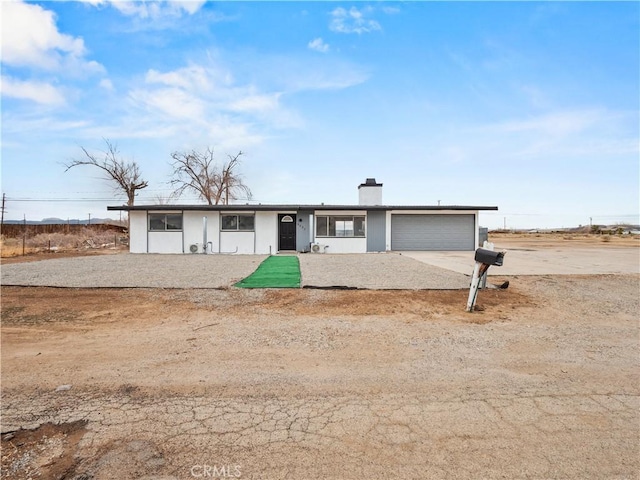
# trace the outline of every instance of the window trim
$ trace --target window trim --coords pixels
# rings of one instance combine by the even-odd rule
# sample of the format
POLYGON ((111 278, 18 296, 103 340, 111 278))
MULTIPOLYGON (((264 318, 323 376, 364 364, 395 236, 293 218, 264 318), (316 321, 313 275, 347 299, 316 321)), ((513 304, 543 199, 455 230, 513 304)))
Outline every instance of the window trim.
POLYGON ((315 215, 315 238, 354 238, 359 239, 366 238, 366 215, 340 215, 331 214, 327 215, 315 215), (330 235, 330 218, 334 218, 334 223, 338 221, 345 222, 349 221, 353 222, 353 235, 330 235), (355 226, 355 218, 362 218, 362 222, 364 226, 364 231, 362 235, 356 235, 355 226), (326 219, 325 222, 327 234, 325 235, 318 234, 319 219, 321 218, 326 219))
POLYGON ((168 232, 170 233, 183 232, 184 228, 184 217, 183 212, 162 212, 164 213, 156 212, 148 212, 147 219, 147 232, 152 233, 164 233, 168 232), (151 216, 163 217, 163 221, 164 229, 151 229, 151 216), (167 220, 169 216, 180 216, 180 228, 167 228, 169 224, 167 220))
POLYGON ((220 232, 224 233, 229 232, 255 232, 255 213, 221 213, 220 216, 220 232), (240 229, 240 222, 239 217, 251 217, 253 220, 253 228, 249 229, 240 229), (235 221, 236 228, 234 229, 224 228, 223 223, 223 217, 236 217, 236 223, 235 221))

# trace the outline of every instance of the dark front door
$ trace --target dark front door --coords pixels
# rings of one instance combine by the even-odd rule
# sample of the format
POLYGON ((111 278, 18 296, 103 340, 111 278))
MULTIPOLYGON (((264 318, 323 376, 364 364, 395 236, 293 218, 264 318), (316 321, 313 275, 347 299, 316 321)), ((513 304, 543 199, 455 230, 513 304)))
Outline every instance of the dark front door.
POLYGON ((278 214, 279 232, 279 238, 278 249, 279 251, 288 250, 296 250, 296 214, 278 214))

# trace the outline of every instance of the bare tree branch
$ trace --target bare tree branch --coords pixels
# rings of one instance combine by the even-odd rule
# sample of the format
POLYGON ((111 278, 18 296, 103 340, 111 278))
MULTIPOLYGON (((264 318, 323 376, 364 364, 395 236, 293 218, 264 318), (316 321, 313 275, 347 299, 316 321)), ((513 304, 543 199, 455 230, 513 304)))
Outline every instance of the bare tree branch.
POLYGON ((244 153, 241 151, 235 156, 228 155, 229 160, 223 167, 223 182, 225 194, 225 203, 228 204, 230 199, 235 200, 239 198, 238 193, 243 193, 247 199, 252 199, 252 193, 249 187, 244 184, 242 177, 239 173, 235 173, 234 169, 239 166, 240 162, 239 157, 244 153))
POLYGON ((141 173, 138 165, 135 161, 127 162, 121 158, 116 144, 112 143, 107 139, 103 139, 107 145, 107 149, 104 153, 104 158, 100 159, 85 148, 80 146, 86 158, 78 159, 74 159, 63 165, 66 167, 65 171, 79 165, 91 165, 100 168, 104 172, 107 179, 114 181, 117 186, 117 190, 121 190, 127 195, 127 205, 133 206, 138 190, 148 187, 148 182, 142 179, 141 173))
POLYGON ((176 188, 174 193, 178 196, 190 189, 210 205, 224 203, 228 204, 230 200, 236 200, 241 197, 237 193, 244 193, 249 200, 251 196, 251 190, 245 185, 241 176, 233 170, 240 164, 239 157, 244 154, 240 151, 236 156, 229 156, 229 161, 220 168, 215 162, 214 150, 208 147, 203 153, 193 150, 189 152, 175 152, 171 154, 173 160, 172 165, 174 169, 170 183, 176 188))

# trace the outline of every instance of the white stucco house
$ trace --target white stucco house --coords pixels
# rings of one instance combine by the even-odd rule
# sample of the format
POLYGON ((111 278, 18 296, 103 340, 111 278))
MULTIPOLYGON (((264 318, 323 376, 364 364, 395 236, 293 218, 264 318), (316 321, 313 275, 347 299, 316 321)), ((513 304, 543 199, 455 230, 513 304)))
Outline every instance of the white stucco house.
POLYGON ((109 206, 108 210, 127 211, 130 219, 130 253, 150 253, 273 254, 285 251, 324 253, 355 253, 397 251, 442 250, 474 250, 478 244, 478 213, 483 210, 497 210, 496 206, 391 206, 382 204, 382 184, 369 177, 358 189, 360 202, 356 205, 277 205, 255 204, 205 205, 155 205, 109 206))

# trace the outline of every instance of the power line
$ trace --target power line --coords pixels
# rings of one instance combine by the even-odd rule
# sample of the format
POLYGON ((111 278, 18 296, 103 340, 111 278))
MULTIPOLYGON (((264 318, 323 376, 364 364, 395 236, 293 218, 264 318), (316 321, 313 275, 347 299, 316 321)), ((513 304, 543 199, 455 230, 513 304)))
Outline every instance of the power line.
MULTIPOLYGON (((482 211, 483 215, 492 215, 500 217, 507 216, 540 216, 547 217, 554 216, 552 217, 563 216, 581 216, 586 214, 584 212, 566 213, 516 213, 494 212, 482 211)), ((594 218, 625 217, 639 217, 640 213, 632 214, 621 214, 611 213, 613 214, 599 215, 589 215, 589 217, 594 218)))

